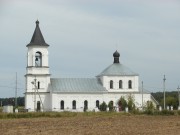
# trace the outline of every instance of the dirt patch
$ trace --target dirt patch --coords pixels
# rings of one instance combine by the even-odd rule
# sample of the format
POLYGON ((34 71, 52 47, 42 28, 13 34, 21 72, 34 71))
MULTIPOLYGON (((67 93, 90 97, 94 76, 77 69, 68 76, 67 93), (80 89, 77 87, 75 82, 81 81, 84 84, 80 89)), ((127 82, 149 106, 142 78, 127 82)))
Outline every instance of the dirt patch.
POLYGON ((136 116, 125 116, 121 115, 123 116, 81 116, 71 117, 53 118, 49 118, 15 119, 4 119, 0 120, 0 135, 31 135, 29 134, 38 135, 111 135, 148 135, 176 135, 180 134, 180 116, 142 116, 144 115, 136 116))

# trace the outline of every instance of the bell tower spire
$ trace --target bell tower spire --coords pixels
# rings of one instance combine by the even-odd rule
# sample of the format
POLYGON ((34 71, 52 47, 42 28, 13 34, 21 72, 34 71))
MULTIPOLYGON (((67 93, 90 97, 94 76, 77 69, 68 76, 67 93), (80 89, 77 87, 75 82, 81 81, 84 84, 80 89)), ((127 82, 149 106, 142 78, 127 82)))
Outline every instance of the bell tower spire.
POLYGON ((45 41, 40 29, 39 25, 39 21, 38 20, 34 23, 36 23, 36 27, 34 31, 34 33, 30 42, 27 46, 35 45, 48 46, 49 46, 45 41))

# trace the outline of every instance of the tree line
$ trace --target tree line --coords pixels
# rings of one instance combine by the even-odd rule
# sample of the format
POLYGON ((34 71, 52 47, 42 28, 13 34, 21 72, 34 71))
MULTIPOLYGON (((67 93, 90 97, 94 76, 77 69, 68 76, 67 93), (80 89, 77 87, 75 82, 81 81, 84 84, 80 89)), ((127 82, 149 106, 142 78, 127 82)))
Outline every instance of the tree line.
MULTIPOLYGON (((11 105, 15 106, 15 98, 13 97, 9 98, 0 98, 0 106, 11 105)), ((24 106, 24 97, 17 97, 17 105, 20 106, 24 106)))
MULTIPOLYGON (((169 92, 166 92, 165 95, 166 98, 165 99, 166 106, 173 106, 174 109, 178 109, 179 104, 178 93, 177 91, 173 91, 169 92)), ((156 93, 151 93, 154 98, 159 102, 159 105, 163 107, 164 103, 164 93, 162 92, 154 92, 156 93)))

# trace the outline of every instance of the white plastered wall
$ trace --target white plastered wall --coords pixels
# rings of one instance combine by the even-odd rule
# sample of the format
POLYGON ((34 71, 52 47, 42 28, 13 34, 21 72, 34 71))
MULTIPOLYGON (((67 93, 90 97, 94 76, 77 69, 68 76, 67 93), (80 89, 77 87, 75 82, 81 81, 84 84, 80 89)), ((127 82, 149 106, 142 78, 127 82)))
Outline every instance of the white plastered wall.
POLYGON ((25 109, 28 109, 29 112, 33 112, 35 107, 36 110, 37 108, 37 102, 40 101, 42 101, 42 104, 40 104, 41 108, 41 111, 51 111, 50 94, 48 93, 39 93, 39 96, 37 92, 36 94, 36 98, 35 97, 35 93, 28 93, 24 96, 26 96, 25 99, 26 100, 25 103, 25 109), (36 99, 36 104, 34 104, 35 100, 36 99), (40 99, 41 97, 41 100, 40 99))
MULTIPOLYGON (((107 104, 111 101, 113 101, 114 105, 115 106, 117 107, 118 106, 117 103, 120 98, 120 97, 124 97, 127 100, 130 95, 134 98, 136 107, 141 107, 142 105, 142 94, 127 94, 113 93, 95 94, 75 94, 71 93, 67 94, 59 93, 60 94, 56 93, 52 94, 52 111, 62 111, 66 110, 67 111, 83 111, 84 103, 85 100, 89 101, 88 102, 88 110, 92 111, 96 106, 96 100, 99 100, 100 105, 103 101, 107 104), (62 99, 64 102, 64 110, 60 110, 60 103, 62 99), (76 110, 73 110, 72 107, 72 101, 75 100, 76 102, 76 110)), ((149 94, 143 94, 143 104, 146 104, 147 101, 151 101, 151 95, 149 94)))

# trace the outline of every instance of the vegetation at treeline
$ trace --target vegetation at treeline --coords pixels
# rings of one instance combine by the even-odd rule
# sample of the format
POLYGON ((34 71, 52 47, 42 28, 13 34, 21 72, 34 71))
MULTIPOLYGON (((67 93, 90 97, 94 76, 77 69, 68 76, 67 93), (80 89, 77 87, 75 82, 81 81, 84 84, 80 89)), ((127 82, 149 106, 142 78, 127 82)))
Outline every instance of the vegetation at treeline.
MULTIPOLYGON (((166 97, 165 99, 166 101, 166 106, 173 106, 173 108, 177 110, 179 105, 178 94, 178 92, 177 91, 173 91, 171 92, 167 92, 165 93, 166 97)), ((155 93, 151 93, 153 97, 157 100, 160 106, 163 106, 164 102, 164 93, 162 92, 157 92, 155 93)))
POLYGON ((128 113, 124 112, 116 113, 118 112, 37 112, 19 113, 0 113, 0 119, 4 119, 21 118, 39 118, 43 117, 52 118, 69 117, 75 117, 92 116, 98 117, 107 116, 124 116, 141 115, 153 115, 158 116, 156 115, 168 116, 173 115, 180 116, 180 111, 175 111, 163 110, 161 111, 153 111, 155 112, 148 111, 150 112, 146 111, 142 112, 143 111, 133 111, 128 113))
MULTIPOLYGON (((171 91, 173 92, 166 92, 166 105, 169 106, 173 106, 174 109, 177 110, 179 104, 178 97, 178 93, 175 91, 171 91)), ((133 99, 131 98, 127 99, 129 100, 127 101, 121 97, 121 102, 117 103, 122 107, 119 109, 124 110, 125 110, 125 107, 128 107, 130 111, 131 110, 133 109, 133 99)), ((14 97, 12 98, 0 98, 0 106, 8 105, 12 105, 15 106, 15 99, 14 97)), ((164 98, 163 92, 155 92, 157 93, 152 93, 153 97, 158 101, 159 105, 163 107, 163 100, 164 102, 163 98, 164 98)), ((111 103, 103 103, 104 105, 102 106, 101 104, 100 108, 101 110, 105 110, 105 108, 109 107, 110 112, 113 108, 113 103, 109 102, 111 103)), ((24 97, 18 97, 17 100, 17 105, 20 106, 24 106, 24 97)))
MULTIPOLYGON (((0 98, 0 106, 9 105, 11 105, 15 106, 15 98, 13 97, 11 98, 0 98)), ((17 105, 20 106, 24 106, 24 97, 18 97, 17 100, 17 105)))

